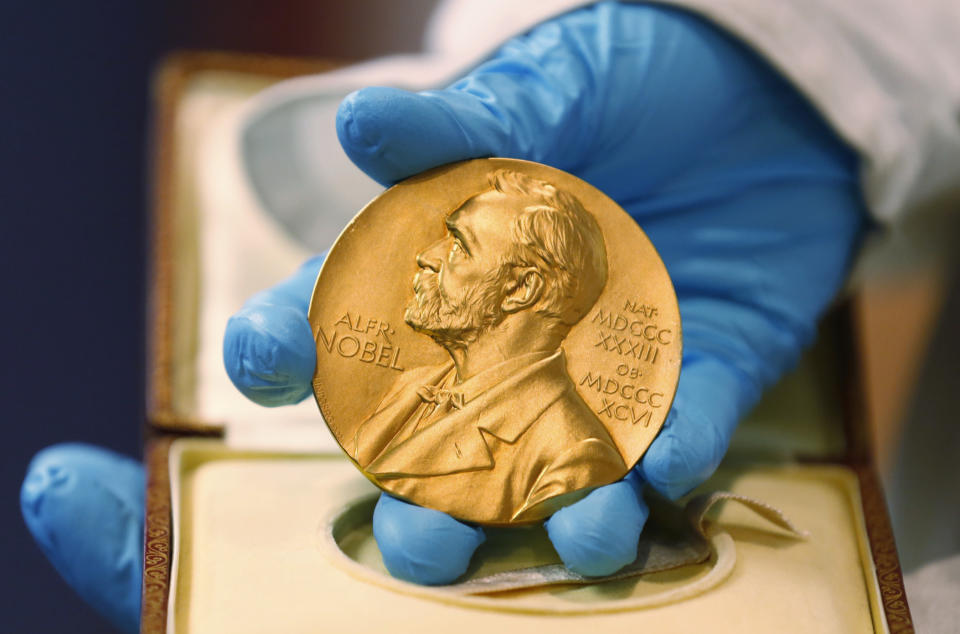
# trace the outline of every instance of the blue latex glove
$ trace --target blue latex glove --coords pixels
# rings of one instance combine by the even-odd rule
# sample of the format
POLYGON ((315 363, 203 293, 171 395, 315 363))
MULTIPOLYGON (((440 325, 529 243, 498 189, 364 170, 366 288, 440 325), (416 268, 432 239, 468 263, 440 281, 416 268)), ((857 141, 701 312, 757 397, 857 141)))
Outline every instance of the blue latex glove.
MULTIPOLYGON (((803 346, 812 339, 817 319, 842 283, 865 220, 856 179, 856 160, 795 90, 745 48, 690 14, 655 6, 603 4, 568 14, 506 44, 492 59, 446 90, 415 94, 391 88, 366 88, 345 99, 336 122, 341 143, 353 162, 384 185, 443 163, 491 155, 531 159, 567 170, 594 184, 618 201, 644 228, 660 252, 674 280, 683 319, 685 355, 678 393, 664 428, 629 479, 600 489, 554 515, 545 525, 556 550, 569 568, 587 575, 609 574, 636 558, 637 539, 649 512, 640 495, 644 481, 673 499, 705 480, 718 466, 737 423, 765 389, 794 364, 803 346)), ((482 536, 480 530, 404 503, 386 499, 376 508, 375 533, 389 571, 399 577, 423 583, 445 583, 462 574, 482 536)), ((255 401, 276 404, 260 396, 262 390, 281 393, 308 389, 313 365, 303 362, 303 374, 295 378, 282 354, 294 344, 261 324, 286 323, 276 303, 264 305, 258 295, 228 327, 225 348, 227 369, 237 386, 255 401), (280 360, 280 374, 257 359, 280 360)), ((303 310, 313 279, 304 279, 296 309, 303 310)), ((287 282, 282 297, 297 295, 287 282)))
MULTIPOLYGON (((506 44, 489 61, 446 90, 414 94, 386 88, 368 88, 350 96, 341 107, 337 129, 346 152, 365 171, 385 185, 445 162, 492 155, 532 159, 570 171, 605 191, 637 219, 661 253, 677 289, 684 329, 684 363, 675 403, 663 429, 638 466, 624 481, 603 487, 554 515, 546 524, 552 542, 569 568, 594 576, 611 572, 632 560, 648 512, 640 494, 643 482, 674 498, 705 480, 720 462, 736 424, 766 388, 795 363, 801 349, 813 338, 816 322, 842 283, 866 220, 856 181, 856 159, 794 89, 741 45, 698 18, 661 6, 602 4, 563 15, 506 44)), ((268 406, 294 402, 309 393, 314 350, 304 313, 319 260, 313 260, 284 284, 252 298, 228 326, 224 346, 226 370, 243 393, 268 406)), ((460 576, 483 537, 482 531, 441 514, 383 496, 375 512, 375 534, 389 570, 400 578, 440 584, 460 576)), ((123 537, 94 530, 76 532, 76 546, 62 550, 58 540, 72 530, 71 519, 95 510, 107 525, 118 515, 99 485, 90 484, 82 494, 57 495, 62 511, 27 520, 55 564, 88 599, 120 624, 135 619, 135 611, 112 597, 129 596, 139 581, 106 575, 77 578, 68 558, 84 547, 99 561, 92 569, 115 570, 123 537)), ((119 467, 64 456, 61 464, 83 483, 119 467)))
POLYGON ((77 444, 62 444, 44 449, 33 458, 21 488, 21 509, 25 522, 41 549, 64 579, 81 597, 123 632, 139 632, 143 546, 145 480, 142 466, 134 460, 100 448, 77 444))

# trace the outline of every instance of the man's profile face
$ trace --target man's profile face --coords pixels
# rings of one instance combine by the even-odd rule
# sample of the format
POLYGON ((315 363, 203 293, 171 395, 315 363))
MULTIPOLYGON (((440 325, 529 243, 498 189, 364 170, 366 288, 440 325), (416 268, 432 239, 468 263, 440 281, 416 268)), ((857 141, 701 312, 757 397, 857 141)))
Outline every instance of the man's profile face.
POLYGON ((405 323, 443 343, 466 344, 486 328, 499 322, 503 317, 502 305, 511 268, 504 265, 510 260, 515 247, 511 229, 521 201, 492 190, 470 198, 446 219, 447 235, 420 253, 416 259, 420 269, 414 280, 415 296, 406 309, 405 323))

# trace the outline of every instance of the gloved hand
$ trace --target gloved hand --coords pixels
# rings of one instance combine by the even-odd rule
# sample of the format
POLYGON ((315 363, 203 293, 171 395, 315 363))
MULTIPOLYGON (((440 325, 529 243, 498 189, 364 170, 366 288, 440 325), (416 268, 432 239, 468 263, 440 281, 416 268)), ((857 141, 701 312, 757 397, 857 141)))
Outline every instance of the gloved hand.
MULTIPOLYGON (((625 480, 599 489, 551 517, 546 527, 559 554, 570 568, 593 576, 611 572, 632 560, 647 511, 639 492, 644 482, 672 498, 683 494, 714 472, 736 425, 765 389, 794 364, 802 347, 812 339, 817 320, 842 283, 866 220, 856 181, 856 159, 795 90, 751 52, 701 19, 663 6, 604 4, 568 13, 508 42, 490 60, 447 89, 416 94, 385 88, 366 88, 344 100, 337 121, 341 144, 357 165, 385 185, 446 162, 491 155, 531 159, 572 172, 608 193, 639 222, 663 257, 678 293, 684 332, 683 370, 671 414, 641 462, 625 480)), ((89 600, 120 623, 131 623, 137 612, 112 598, 131 595, 132 580, 120 575, 79 577, 74 553, 88 552, 94 569, 115 571, 123 536, 77 530, 70 549, 60 549, 60 536, 72 532, 71 519, 96 512, 104 526, 133 521, 107 500, 133 498, 100 492, 103 481, 121 487, 106 458, 78 461, 68 454, 58 456, 59 466, 76 484, 53 497, 51 484, 29 487, 41 465, 34 464, 24 486, 24 516, 56 566, 89 600)), ((315 260, 282 285, 252 299, 230 323, 224 345, 227 370, 243 393, 269 406, 296 401, 308 393, 314 348, 304 314, 315 260)), ((480 530, 438 513, 383 496, 374 515, 376 537, 392 574, 428 584, 449 581, 460 575, 483 536, 480 530)), ((130 477, 129 491, 143 486, 130 477)), ((121 535, 140 534, 133 525, 121 535)))
MULTIPOLYGON (((599 489, 549 518, 545 527, 565 565, 586 575, 610 574, 635 558, 637 540, 648 512, 640 494, 644 480, 667 497, 677 498, 707 478, 717 467, 738 421, 769 386, 794 364, 802 347, 812 339, 817 319, 842 283, 865 220, 856 180, 856 159, 795 90, 747 49, 690 14, 657 6, 603 4, 568 14, 506 44, 493 58, 447 89, 416 94, 389 88, 368 88, 348 96, 338 112, 337 130, 345 151, 358 166, 385 186, 441 163, 493 155, 535 160, 567 170, 594 184, 620 203, 643 227, 663 257, 676 287, 683 321, 685 354, 678 392, 666 424, 634 472, 624 481, 599 489)), ((286 350, 314 348, 303 313, 312 284, 312 270, 299 292, 285 285, 283 295, 302 293, 299 302, 249 305, 228 326, 225 347, 226 365, 237 387, 256 402, 278 404, 262 393, 296 393, 309 387, 314 358, 302 359, 303 374, 292 374, 286 350), (298 341, 289 340, 291 307, 300 312, 298 341)), ((483 537, 481 530, 385 496, 377 506, 374 530, 387 567, 395 576, 423 583, 446 583, 461 575, 483 537)))
POLYGON ((21 510, 27 526, 43 552, 66 582, 87 602, 123 632, 137 632, 139 628, 141 579, 143 560, 143 542, 145 479, 142 466, 134 460, 103 449, 81 444, 61 444, 41 450, 32 460, 21 489, 21 510))

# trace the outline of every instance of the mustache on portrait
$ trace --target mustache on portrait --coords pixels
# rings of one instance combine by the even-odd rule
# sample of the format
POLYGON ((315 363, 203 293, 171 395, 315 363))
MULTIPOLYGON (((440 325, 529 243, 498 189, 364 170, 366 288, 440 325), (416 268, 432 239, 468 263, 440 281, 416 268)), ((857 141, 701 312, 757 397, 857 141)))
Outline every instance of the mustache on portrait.
POLYGON ((416 297, 418 305, 422 306, 426 299, 425 295, 435 298, 440 299, 441 295, 439 287, 439 276, 435 271, 421 269, 414 277, 413 289, 416 297))
POLYGON ((489 273, 460 296, 448 299, 439 287, 439 274, 430 269, 421 269, 415 276, 413 285, 415 294, 404 316, 404 321, 414 329, 429 335, 441 344, 462 346, 476 340, 483 332, 501 322, 504 316, 500 306, 502 289, 510 272, 509 266, 501 265, 489 273))

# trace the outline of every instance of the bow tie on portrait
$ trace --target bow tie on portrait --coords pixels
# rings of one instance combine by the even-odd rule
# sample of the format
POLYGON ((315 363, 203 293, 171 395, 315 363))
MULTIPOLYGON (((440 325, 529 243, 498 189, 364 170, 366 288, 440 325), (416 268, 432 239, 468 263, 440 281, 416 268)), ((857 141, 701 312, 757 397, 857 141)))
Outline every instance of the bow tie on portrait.
POLYGON ((438 406, 442 406, 449 402, 455 409, 461 409, 464 404, 464 396, 462 393, 429 385, 425 385, 416 390, 419 397, 425 402, 435 403, 438 406))

